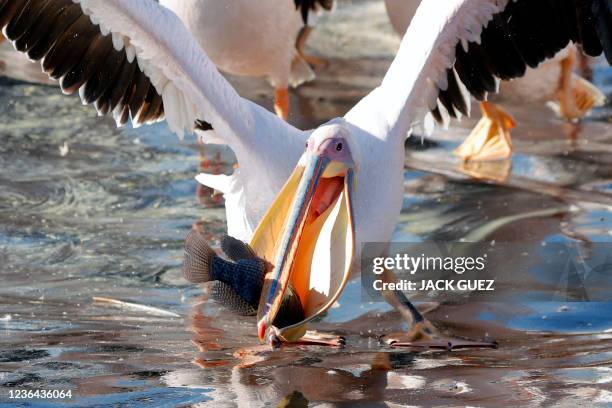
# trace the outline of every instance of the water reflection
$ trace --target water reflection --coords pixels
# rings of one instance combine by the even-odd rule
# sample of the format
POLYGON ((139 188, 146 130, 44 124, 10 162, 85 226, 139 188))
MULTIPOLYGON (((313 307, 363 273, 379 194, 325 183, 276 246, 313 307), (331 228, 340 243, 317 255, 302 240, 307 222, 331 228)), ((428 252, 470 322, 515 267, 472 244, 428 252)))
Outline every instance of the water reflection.
MULTIPOLYGON (((514 332, 502 327, 487 326, 505 339, 498 351, 481 350, 448 354, 439 352, 415 353, 383 351, 349 346, 343 353, 319 348, 294 348, 281 351, 263 351, 257 365, 244 366, 239 358, 220 360, 210 358, 220 352, 216 346, 204 349, 208 364, 203 364, 201 359, 195 360, 195 368, 174 371, 165 375, 163 379, 168 385, 196 388, 212 383, 223 384, 223 388, 211 394, 214 400, 214 406, 254 406, 283 404, 292 396, 303 402, 303 398, 313 403, 324 402, 357 406, 385 406, 390 403, 443 404, 452 396, 457 403, 469 405, 484 400, 493 405, 504 403, 516 404, 550 401, 567 401, 587 393, 597 399, 606 399, 605 385, 596 385, 577 378, 569 379, 576 370, 583 370, 583 375, 600 377, 600 368, 611 361, 612 336, 533 334, 526 332, 514 332), (593 370, 575 368, 592 364, 593 370)), ((217 327, 212 318, 203 318, 201 309, 194 321, 196 337, 208 339, 223 339, 226 344, 233 344, 242 325, 228 325, 226 320, 217 320, 217 327)), ((479 305, 471 309, 480 313, 488 309, 489 319, 496 314, 495 321, 503 321, 504 311, 491 306, 479 305)), ((450 308, 450 320, 458 322, 456 311, 450 308)), ((456 324, 452 324, 453 330, 462 329, 456 324)), ((252 321, 246 328, 253 332, 252 321)))
MULTIPOLYGON (((357 356, 350 348, 341 352, 320 347, 290 346, 274 351, 265 346, 242 347, 233 352, 233 359, 218 358, 224 354, 220 342, 226 346, 236 342, 257 344, 257 339, 254 335, 254 318, 247 325, 216 321, 215 316, 204 316, 205 302, 194 307, 191 312, 189 330, 194 333, 193 341, 199 352, 199 357, 193 363, 203 371, 188 370, 166 376, 166 381, 194 386, 218 372, 220 367, 228 371, 231 394, 223 393, 215 403, 233 402, 241 406, 258 406, 266 404, 285 406, 290 403, 302 404, 306 401, 318 401, 337 402, 354 400, 369 406, 386 406, 381 402, 376 405, 370 403, 384 400, 384 391, 387 386, 387 373, 394 368, 391 363, 392 353, 369 353, 357 356), (251 335, 244 333, 245 328, 251 335)), ((396 354, 394 358, 406 365, 415 356, 408 353, 396 354)))
MULTIPOLYGON (((213 240, 225 231, 225 215, 221 197, 199 187, 193 178, 198 170, 229 174, 233 169, 233 155, 225 148, 198 145, 195 140, 177 141, 162 124, 138 130, 117 130, 111 120, 99 120, 91 110, 49 88, 0 81, 0 265, 0 405, 11 388, 72 388, 75 406, 150 405, 219 407, 272 401, 273 406, 289 400, 339 406, 430 405, 572 405, 585 400, 599 406, 611 404, 612 322, 609 303, 531 302, 535 277, 527 275, 509 304, 449 303, 430 311, 427 316, 444 330, 476 339, 487 334, 501 342, 498 350, 410 353, 381 348, 377 335, 406 329, 399 315, 383 303, 362 303, 359 281, 351 280, 339 303, 315 328, 345 335, 350 346, 345 350, 305 347, 246 354, 245 349, 258 345, 253 319, 233 316, 181 279, 182 241, 194 222, 213 240), (91 302, 94 296, 115 298, 169 310, 185 318, 158 317, 91 302)), ((435 134, 433 140, 407 151, 404 208, 394 239, 401 241, 473 239, 499 242, 578 242, 588 251, 590 242, 612 241, 612 179, 610 107, 594 112, 593 118, 578 125, 562 125, 536 106, 512 107, 520 125, 513 136, 517 153, 510 162, 462 170, 448 155, 468 133, 473 121, 435 134), (474 176, 487 181, 474 183, 474 176)), ((296 114, 291 120, 305 129, 342 113, 374 85, 386 68, 389 58, 369 55, 356 59, 334 59, 318 81, 292 94, 296 114)), ((243 94, 269 107, 266 84, 233 79, 243 94)), ((609 70, 594 68, 594 80, 609 92, 612 75, 609 70)), ((366 50, 375 48, 322 39, 323 45, 366 50)), ((541 275, 555 277, 551 269, 541 275)))
POLYGON ((508 159, 496 161, 486 162, 462 161, 458 170, 475 179, 485 181, 490 180, 502 184, 506 182, 511 172, 512 166, 512 161, 508 159))

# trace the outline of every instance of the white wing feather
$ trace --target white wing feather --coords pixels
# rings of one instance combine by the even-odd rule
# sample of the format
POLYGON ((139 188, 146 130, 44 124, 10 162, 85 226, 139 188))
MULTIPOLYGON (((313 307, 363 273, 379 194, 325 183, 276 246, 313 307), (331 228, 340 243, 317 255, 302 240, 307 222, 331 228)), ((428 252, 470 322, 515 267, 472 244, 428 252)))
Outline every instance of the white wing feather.
POLYGON ((308 134, 293 127, 258 105, 240 97, 229 83, 225 80, 200 46, 176 15, 169 10, 150 0, 72 0, 81 5, 82 9, 103 31, 112 33, 115 47, 125 47, 129 55, 137 59, 139 65, 162 96, 166 119, 171 130, 180 135, 186 132, 193 132, 195 119, 207 121, 213 126, 214 132, 204 132, 204 138, 209 142, 227 144, 235 153, 241 169, 231 176, 202 175, 199 180, 214 187, 223 189, 230 204, 227 208, 228 224, 233 233, 245 239, 253 228, 251 220, 259 220, 290 174, 303 150, 308 134), (245 204, 244 197, 249 197, 249 202, 245 204))
MULTIPOLYGON (((480 35, 496 13, 502 12, 510 0, 442 0, 440 1, 422 1, 404 37, 399 51, 381 85, 369 95, 347 115, 347 119, 366 128, 372 128, 371 124, 376 123, 373 131, 387 138, 405 138, 413 128, 419 126, 427 132, 432 129, 432 120, 430 110, 437 106, 438 89, 447 90, 446 70, 454 65, 456 44, 460 42, 467 51, 468 42, 480 42, 480 35)), ((469 93, 459 79, 459 85, 469 106, 469 93)))
POLYGON ((240 97, 220 73, 197 42, 176 15, 169 10, 150 0, 72 0, 81 5, 82 10, 102 29, 112 34, 115 48, 126 48, 128 55, 136 57, 139 65, 163 98, 166 119, 171 130, 181 136, 186 132, 193 133, 195 119, 204 120, 212 124, 217 142, 222 141, 232 147, 239 159, 249 160, 242 152, 249 151, 252 156, 254 145, 274 143, 276 137, 264 137, 272 130, 281 137, 296 138, 296 143, 301 143, 302 137, 300 131, 288 125, 264 109, 240 97))

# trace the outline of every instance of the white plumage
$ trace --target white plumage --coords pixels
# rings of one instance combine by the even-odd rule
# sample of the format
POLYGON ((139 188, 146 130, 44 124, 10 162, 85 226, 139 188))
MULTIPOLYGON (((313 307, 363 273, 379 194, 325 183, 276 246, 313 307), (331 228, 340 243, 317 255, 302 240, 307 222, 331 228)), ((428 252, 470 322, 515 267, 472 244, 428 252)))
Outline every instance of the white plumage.
MULTIPOLYGON (((103 32, 112 32, 114 46, 136 56, 139 65, 162 96, 166 118, 171 129, 178 134, 194 131, 195 120, 203 120, 211 124, 215 131, 203 134, 205 141, 228 144, 236 154, 240 167, 233 176, 201 176, 199 180, 226 193, 229 233, 246 241, 295 166, 311 133, 296 129, 261 107, 240 97, 220 73, 197 41, 173 12, 149 0, 75 0, 103 32)), ((351 148, 355 160, 357 185, 354 201, 355 246, 358 250, 363 242, 384 242, 390 240, 402 205, 403 189, 404 140, 414 126, 423 125, 429 127, 430 110, 436 107, 443 109, 438 95, 448 87, 447 70, 453 67, 457 43, 467 50, 469 42, 480 42, 480 35, 496 13, 502 12, 510 0, 447 0, 422 2, 402 42, 399 52, 382 83, 343 117, 332 122, 348 130, 351 148)), ((469 106, 469 92, 455 73, 462 91, 459 96, 469 106)))
POLYGON ((399 35, 403 35, 407 30, 422 0, 385 0, 386 9, 391 23, 394 29, 399 35))
POLYGON ((259 77, 267 77, 274 87, 297 86, 303 82, 314 78, 314 73, 298 55, 295 44, 298 33, 303 26, 302 17, 291 0, 235 0, 229 1, 207 0, 160 0, 161 4, 175 12, 193 34, 212 61, 223 71, 237 75, 259 77), (292 71, 292 65, 295 60, 296 64, 292 71))
POLYGON ((103 28, 120 35, 124 44, 129 43, 135 50, 139 64, 151 79, 153 84, 162 95, 168 124, 173 131, 180 135, 194 130, 194 121, 199 118, 214 124, 215 132, 206 132, 204 139, 209 142, 222 142, 230 145, 238 159, 241 168, 231 177, 208 178, 211 185, 228 194, 229 202, 246 203, 242 208, 229 206, 228 223, 237 237, 246 238, 289 175, 302 151, 307 135, 284 122, 260 106, 240 97, 218 71, 202 49, 174 13, 147 0, 82 0, 81 4, 87 15, 94 16, 103 28), (231 194, 243 194, 234 198, 231 194))
MULTIPOLYGON (((124 44, 128 43, 135 48, 138 61, 163 97, 167 120, 173 131, 192 130, 195 119, 202 119, 211 123, 215 130, 215 142, 222 141, 230 146, 236 154, 240 167, 232 177, 214 176, 199 178, 228 194, 231 203, 243 203, 244 207, 230 206, 227 213, 228 223, 233 228, 229 233, 246 240, 291 172, 304 149, 304 144, 309 134, 295 129, 264 109, 238 96, 229 83, 222 77, 193 37, 172 13, 147 0, 82 0, 81 4, 87 14, 94 16, 101 25, 120 36, 124 44)), ((389 140, 388 126, 382 122, 373 127, 381 116, 378 92, 374 92, 346 117, 356 149, 355 155, 365 158, 360 162, 355 211, 357 235, 371 241, 381 241, 390 238, 401 207, 403 168, 403 137, 389 140), (365 107, 366 113, 358 113, 365 107)))
MULTIPOLYGON (((577 51, 575 45, 571 44, 564 49, 560 51, 552 58, 544 62, 535 69, 528 67, 524 76, 510 81, 503 81, 500 85, 500 92, 495 99, 506 100, 519 103, 530 102, 547 102, 556 100, 560 82, 561 72, 560 62, 571 52, 577 51)), ((394 29, 402 37, 406 32, 423 0, 385 0, 388 15, 394 29)), ((466 28, 461 40, 467 51, 467 41, 474 41, 479 42, 481 29, 490 17, 490 10, 501 11, 506 5, 508 1, 496 1, 478 5, 478 12, 465 18, 466 28)), ((414 23, 423 25, 414 30, 426 34, 429 17, 424 16, 414 23)), ((440 2, 426 2, 426 7, 433 7, 428 13, 436 13, 435 7, 440 7, 440 2)), ((604 96, 600 93, 594 95, 596 100, 595 107, 603 104, 605 100, 604 96)), ((441 89, 445 89, 444 77, 436 81, 441 89)), ((583 81, 577 74, 573 74, 572 82, 583 81)), ((412 45, 416 50, 417 44, 412 45)))
POLYGON ((315 78, 314 72, 296 48, 296 42, 300 31, 304 26, 301 14, 296 8, 293 0, 234 0, 230 1, 208 0, 160 0, 161 4, 175 12, 193 34, 210 58, 222 71, 236 75, 252 77, 266 77, 275 89, 275 109, 278 115, 287 120, 289 112, 289 99, 287 91, 289 86, 296 87, 315 78))

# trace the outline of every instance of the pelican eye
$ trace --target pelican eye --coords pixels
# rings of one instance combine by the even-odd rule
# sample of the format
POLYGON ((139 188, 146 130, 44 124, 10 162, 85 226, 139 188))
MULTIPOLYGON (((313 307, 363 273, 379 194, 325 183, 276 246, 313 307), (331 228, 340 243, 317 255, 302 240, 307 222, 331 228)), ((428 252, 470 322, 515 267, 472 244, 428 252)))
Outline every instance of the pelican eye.
POLYGON ((338 143, 336 146, 336 150, 339 152, 342 151, 343 147, 343 144, 342 143, 338 143))

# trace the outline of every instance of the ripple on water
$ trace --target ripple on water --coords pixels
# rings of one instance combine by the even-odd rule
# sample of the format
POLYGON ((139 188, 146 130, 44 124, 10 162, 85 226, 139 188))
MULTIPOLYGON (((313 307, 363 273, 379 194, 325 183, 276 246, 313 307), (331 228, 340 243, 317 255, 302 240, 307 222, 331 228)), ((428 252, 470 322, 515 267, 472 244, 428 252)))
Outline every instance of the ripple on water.
POLYGON ((41 212, 57 210, 65 211, 69 209, 75 205, 78 192, 75 193, 74 189, 75 181, 69 178, 61 180, 49 179, 20 181, 0 180, 0 184, 4 187, 0 191, 0 212, 6 212, 18 210, 26 213, 32 211, 41 212))
MULTIPOLYGON (((195 222, 214 243, 226 228, 223 204, 208 191, 196 193, 195 175, 199 168, 230 174, 234 160, 230 151, 210 146, 200 149, 193 140, 179 141, 161 124, 140 129, 117 130, 112 120, 98 118, 92 110, 50 88, 0 82, 0 192, 0 316, 12 316, 0 322, 0 361, 11 368, 0 368, 0 400, 8 387, 69 388, 77 390, 74 406, 217 406, 221 403, 260 406, 262 399, 274 403, 297 390, 315 404, 324 402, 369 406, 382 401, 400 405, 523 405, 564 401, 570 407, 575 396, 602 404, 610 399, 603 391, 610 385, 610 342, 610 305, 585 304, 563 310, 552 304, 531 305, 523 295, 516 303, 500 305, 486 315, 472 305, 443 305, 429 317, 452 332, 480 338, 488 333, 500 341, 499 350, 417 354, 380 348, 376 335, 405 328, 387 304, 362 304, 359 281, 351 281, 338 306, 315 325, 348 334, 351 349, 298 348, 263 354, 261 366, 238 369, 234 352, 258 344, 253 317, 235 317, 181 278, 182 244, 187 232, 195 222), (157 318, 91 302, 92 296, 105 296, 167 309, 182 314, 182 318, 157 318), (67 144, 67 155, 59 149, 67 144)), ((407 174, 405 204, 396 239, 455 239, 503 220, 502 226, 482 234, 487 239, 513 239, 537 242, 551 238, 601 240, 612 226, 608 208, 583 206, 569 214, 513 219, 547 208, 565 207, 556 199, 496 186, 451 181, 446 177, 417 172, 407 174)), ((295 91, 296 121, 305 129, 342 113, 379 81, 398 42, 388 26, 381 1, 340 3, 343 22, 339 28, 332 18, 318 35, 322 50, 332 56, 351 54, 344 60, 334 60, 317 81, 295 91), (366 46, 370 37, 385 47, 366 46), (357 14, 359 27, 349 25, 357 14), (358 59, 352 54, 373 51, 358 59), (359 40, 349 43, 357 31, 359 40)), ((576 145, 587 153, 566 154, 570 146, 559 132, 533 156, 530 141, 517 141, 527 147, 514 161, 515 173, 547 183, 575 187, 586 179, 595 183, 579 187, 612 194, 605 154, 592 154, 586 141, 596 136, 586 123, 584 143, 576 145)), ((255 86, 239 88, 269 105, 267 84, 255 82, 255 86)), ((612 76, 598 68, 595 79, 609 92, 612 76)), ((64 406, 61 402, 33 402, 30 407, 64 406)), ((595 112, 594 118, 609 117, 609 107, 595 112)), ((442 151, 449 143, 428 146, 442 151)), ((469 132, 461 128, 454 136, 469 132)))

